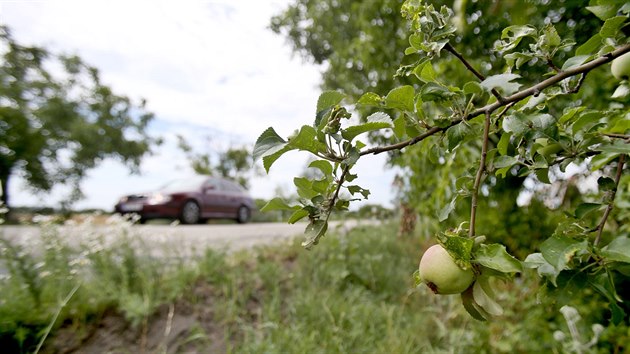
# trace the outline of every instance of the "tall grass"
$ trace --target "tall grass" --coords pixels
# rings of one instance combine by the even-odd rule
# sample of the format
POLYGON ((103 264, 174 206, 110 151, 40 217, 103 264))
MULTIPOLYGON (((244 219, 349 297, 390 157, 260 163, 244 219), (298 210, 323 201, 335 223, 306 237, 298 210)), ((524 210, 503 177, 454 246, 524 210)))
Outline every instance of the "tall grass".
MULTIPOLYGON (((422 252, 428 245, 425 240, 396 237, 396 225, 365 226, 346 231, 333 232, 311 251, 304 250, 297 241, 228 254, 208 248, 203 255, 191 258, 170 249, 155 252, 155 245, 143 244, 136 228, 125 220, 113 219, 107 228, 94 228, 88 223, 73 226, 82 234, 81 242, 71 242, 57 225, 43 225, 41 238, 19 242, 0 237, 0 268, 5 270, 0 280, 0 347, 3 352, 32 352, 47 338, 53 338, 60 327, 72 327, 78 337, 87 336, 87 328, 112 311, 122 315, 131 328, 146 327, 161 306, 187 308, 197 322, 184 332, 180 348, 193 348, 199 352, 218 351, 238 353, 514 353, 563 352, 567 347, 567 338, 560 338, 559 333, 568 333, 567 323, 554 306, 536 297, 536 275, 528 274, 500 287, 498 301, 505 307, 505 315, 490 322, 478 322, 466 314, 457 296, 436 296, 425 286, 415 288, 412 275, 422 252)), ((608 326, 601 331, 600 342, 588 348, 593 352, 622 352, 628 336, 627 326, 608 326)), ((586 301, 578 301, 576 309, 587 315, 586 301)), ((590 323, 583 316, 581 332, 588 333, 590 323)))

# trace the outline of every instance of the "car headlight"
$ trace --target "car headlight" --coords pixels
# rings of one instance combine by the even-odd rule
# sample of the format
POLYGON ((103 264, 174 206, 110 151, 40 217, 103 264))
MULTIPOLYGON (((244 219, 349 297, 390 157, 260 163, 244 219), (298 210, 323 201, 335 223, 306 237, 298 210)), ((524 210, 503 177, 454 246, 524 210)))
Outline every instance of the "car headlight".
POLYGON ((171 196, 162 194, 161 193, 157 193, 149 196, 147 203, 152 205, 159 204, 163 204, 168 202, 172 199, 171 196))

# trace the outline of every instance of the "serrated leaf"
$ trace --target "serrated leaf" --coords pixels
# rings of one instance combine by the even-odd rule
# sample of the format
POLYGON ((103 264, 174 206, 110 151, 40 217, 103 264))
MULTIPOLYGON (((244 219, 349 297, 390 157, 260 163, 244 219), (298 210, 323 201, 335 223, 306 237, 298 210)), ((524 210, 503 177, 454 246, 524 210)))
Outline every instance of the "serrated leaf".
POLYGON ((296 210, 300 209, 300 206, 292 206, 287 204, 283 199, 279 198, 276 197, 271 200, 264 205, 260 210, 264 212, 276 210, 296 210))
POLYGON ((288 222, 289 224, 293 224, 305 217, 309 215, 309 213, 307 210, 303 209, 298 209, 300 210, 297 210, 289 217, 288 222))
POLYGON ((390 117, 388 114, 381 112, 377 112, 367 117, 367 122, 349 127, 345 129, 343 129, 341 133, 344 139, 351 141, 357 136, 363 133, 376 130, 388 128, 392 128, 392 122, 390 117))
POLYGON ((624 22, 628 20, 628 16, 617 16, 608 19, 605 21, 599 33, 603 38, 608 38, 615 37, 620 30, 624 23, 624 22))
POLYGON ((504 93, 504 94, 509 95, 517 91, 521 87, 521 83, 511 82, 514 80, 520 78, 520 75, 509 73, 502 74, 490 76, 479 84, 488 91, 490 91, 493 89, 498 89, 504 93))
POLYGON ((395 88, 390 91, 385 98, 385 104, 387 108, 398 109, 403 111, 414 112, 414 101, 415 91, 413 87, 409 85, 399 87, 395 88))
POLYGON ((602 204, 596 203, 583 203, 577 206, 575 212, 575 218, 577 219, 581 219, 591 212, 601 209, 603 207, 602 204))
POLYGON ((474 258, 475 261, 485 267, 504 273, 514 273, 522 271, 522 267, 521 262, 509 254, 504 246, 500 244, 482 244, 475 253, 474 258))
POLYGON ((317 102, 316 115, 320 112, 327 109, 332 107, 340 103, 345 97, 343 93, 336 91, 324 91, 319 97, 317 102))
POLYGON ((282 149, 287 142, 279 136, 272 127, 268 127, 259 137, 256 141, 253 151, 253 157, 254 161, 255 161, 264 156, 272 154, 282 149))
POLYGON ((311 249, 313 246, 318 244, 320 238, 326 233, 328 226, 327 221, 323 220, 314 220, 306 227, 305 231, 305 235, 306 239, 301 245, 307 249, 311 249))
POLYGON ((357 102, 359 104, 363 105, 376 106, 380 106, 383 102, 383 98, 379 95, 375 93, 370 92, 366 92, 368 93, 363 94, 357 102))
POLYGON ((630 238, 623 236, 616 238, 603 248, 601 252, 602 256, 611 261, 627 263, 630 263, 630 238))

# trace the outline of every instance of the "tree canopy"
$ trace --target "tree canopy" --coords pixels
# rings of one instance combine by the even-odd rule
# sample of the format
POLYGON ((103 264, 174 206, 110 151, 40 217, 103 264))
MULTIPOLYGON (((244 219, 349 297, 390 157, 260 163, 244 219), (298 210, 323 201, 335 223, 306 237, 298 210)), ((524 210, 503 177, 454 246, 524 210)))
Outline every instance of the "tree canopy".
POLYGON ((7 206, 9 202, 9 182, 14 175, 20 174, 34 190, 48 191, 57 184, 64 184, 73 187, 69 201, 77 200, 82 196, 79 184, 86 172, 107 158, 115 158, 126 164, 132 171, 136 171, 143 156, 150 152, 151 146, 158 141, 147 134, 146 129, 154 115, 146 110, 144 100, 137 103, 125 96, 114 93, 112 89, 101 82, 97 69, 85 63, 78 56, 54 54, 42 47, 22 45, 16 42, 7 27, 0 27, 0 52, 3 58, 0 68, 0 175, 2 202, 7 206))
POLYGON ((404 25, 377 39, 366 36, 370 26, 379 27, 378 10, 369 15, 361 13, 378 2, 300 1, 272 23, 273 29, 287 32, 297 50, 329 64, 323 85, 328 89, 317 100, 314 121, 285 140, 272 127, 263 132, 255 145, 254 158, 261 158, 267 171, 286 151, 303 150, 317 157, 309 166, 322 172, 323 177, 294 179, 300 199, 298 205, 274 198, 262 210, 293 210, 289 223, 308 217, 304 247, 314 247, 326 233, 331 212, 345 210, 352 201, 369 197, 369 191, 360 186, 360 177, 351 171, 357 161, 375 154, 392 153, 392 162, 404 168, 403 195, 413 201, 421 213, 435 212, 434 235, 461 269, 474 269, 475 282, 461 294, 463 305, 474 318, 484 320, 502 312, 492 298, 490 277, 508 278, 530 267, 541 277, 541 293, 566 304, 568 292, 586 289, 596 292, 609 307, 613 324, 622 322, 626 316, 628 294, 616 291, 626 278, 629 242, 626 161, 630 148, 629 78, 610 74, 610 62, 625 61, 630 54, 628 36, 630 5, 622 0, 592 0, 590 4, 541 1, 455 2, 455 9, 418 0, 407 0, 400 6, 404 25), (554 197, 552 192, 570 166, 596 179, 596 191, 575 198, 570 183, 554 197), (399 33, 407 33, 407 41, 398 49, 404 55, 387 57, 393 61, 362 70, 352 70, 356 61, 390 53, 372 49, 399 40, 399 33), (549 212, 538 200, 534 210, 520 207, 516 200, 526 190, 543 191, 562 213, 549 212), (516 236, 491 217, 481 219, 485 213, 506 220, 527 217, 529 222, 519 227, 516 236), (392 73, 397 80, 391 89, 369 80, 371 69, 392 73), (372 133, 373 147, 360 140, 363 133, 372 133), (527 226, 540 233, 533 244, 523 245, 533 233, 527 226), (513 246, 517 250, 524 261, 513 257, 505 246, 513 246), (355 104, 362 116, 359 120, 350 120, 355 104), (328 21, 337 24, 333 27, 319 27, 328 21), (541 226, 550 216, 554 221, 541 226), (351 73, 343 77, 344 66, 351 73), (343 78, 337 83, 330 77, 343 78))

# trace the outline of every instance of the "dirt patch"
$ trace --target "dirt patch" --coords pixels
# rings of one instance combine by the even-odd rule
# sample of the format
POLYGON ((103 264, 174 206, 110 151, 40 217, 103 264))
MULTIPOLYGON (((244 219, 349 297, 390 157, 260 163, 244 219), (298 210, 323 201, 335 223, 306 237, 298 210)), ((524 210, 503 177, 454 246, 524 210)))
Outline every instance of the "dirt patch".
POLYGON ((107 312, 99 319, 93 322, 90 328, 79 330, 70 324, 64 325, 48 340, 43 352, 64 354, 75 353, 88 354, 121 353, 223 353, 227 350, 225 345, 224 330, 214 319, 211 306, 214 292, 211 286, 204 284, 198 284, 194 289, 192 294, 195 301, 179 300, 173 303, 161 306, 155 313, 142 324, 133 327, 121 314, 113 312, 107 312))

